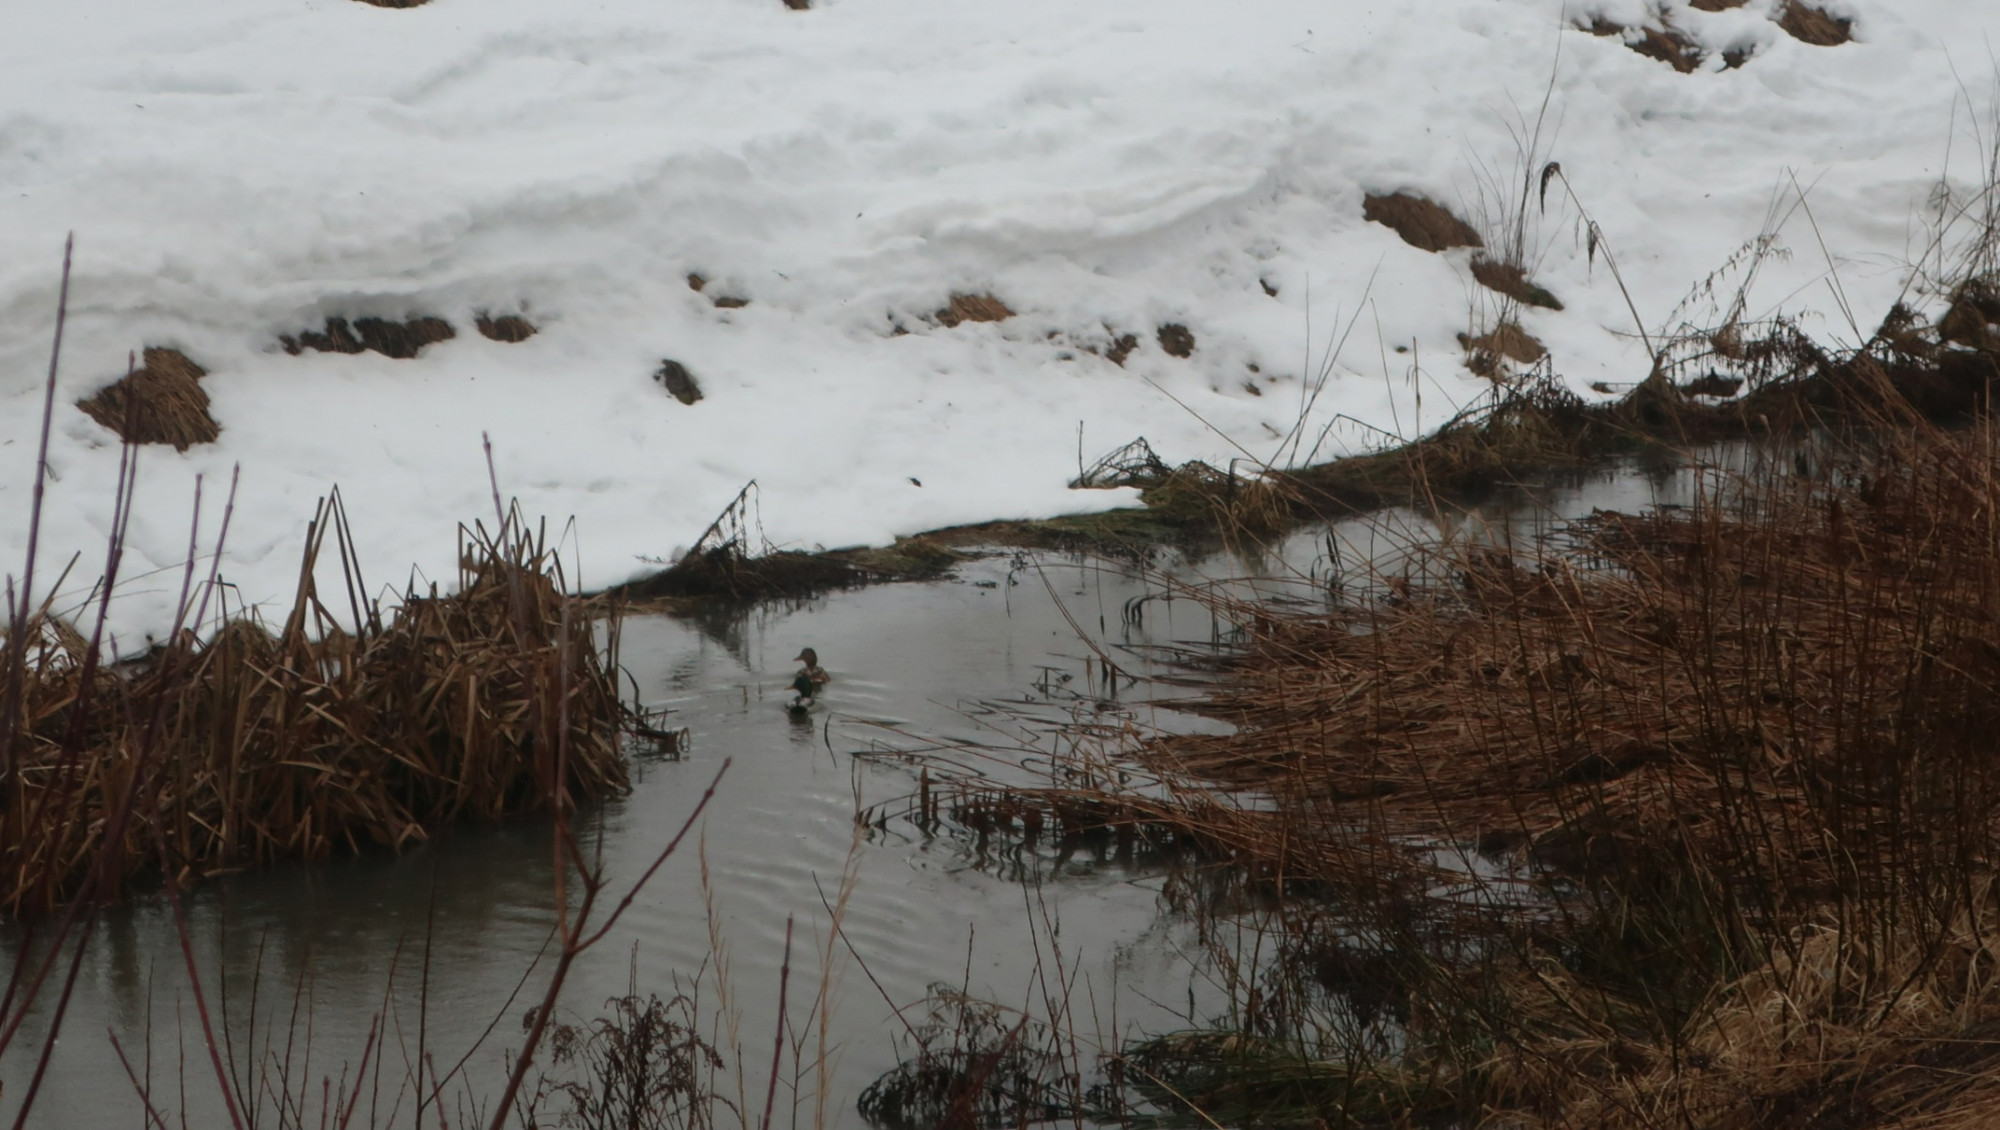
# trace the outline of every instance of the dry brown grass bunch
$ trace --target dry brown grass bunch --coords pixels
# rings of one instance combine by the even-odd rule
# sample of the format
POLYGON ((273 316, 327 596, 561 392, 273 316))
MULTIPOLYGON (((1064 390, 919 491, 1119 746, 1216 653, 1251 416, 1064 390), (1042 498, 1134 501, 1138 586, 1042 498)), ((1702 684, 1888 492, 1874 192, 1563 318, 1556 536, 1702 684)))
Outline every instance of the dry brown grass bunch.
MULTIPOLYGON (((1278 1124, 1410 1101, 1507 1126, 1695 1127, 1975 1125, 2000 1111, 2000 881, 1990 866, 2000 849, 2000 569, 2000 429, 1989 425, 1774 451, 1747 473, 1710 470, 1696 506, 1587 521, 1553 549, 1470 543, 1447 546, 1333 606, 1214 603, 1244 634, 1194 709, 1230 723, 1227 733, 1077 734, 1058 788, 964 795, 1008 827, 1079 834, 1095 817, 1107 831, 1197 844, 1268 907, 1285 948, 1314 957, 1243 981, 1241 1032, 1282 1046, 1293 1063, 1258 1101, 1294 1103, 1278 1124)), ((1175 1086, 1238 1069, 1210 1058, 1175 1086)))
POLYGON ((401 322, 372 316, 357 318, 351 323, 345 318, 331 317, 326 320, 324 331, 305 330, 295 335, 282 335, 279 342, 288 353, 297 355, 306 350, 350 354, 373 351, 395 359, 414 359, 426 345, 455 338, 455 330, 446 319, 427 315, 412 315, 401 322))
POLYGON ((1506 376, 1508 363, 1531 365, 1548 355, 1546 348, 1540 341, 1514 321, 1504 319, 1478 335, 1463 333, 1458 335, 1459 342, 1466 352, 1466 366, 1475 374, 1496 380, 1506 376))
POLYGON ((1820 46, 1836 46, 1849 42, 1853 36, 1851 20, 1835 16, 1816 6, 1796 0, 1786 0, 1777 16, 1777 22, 1782 30, 1804 43, 1820 46))
POLYGON ((1424 250, 1436 252, 1458 247, 1484 247, 1484 241, 1474 228, 1442 206, 1420 196, 1399 192, 1365 195, 1363 212, 1364 220, 1381 223, 1395 231, 1406 243, 1424 250))
POLYGON ((627 785, 620 737, 627 714, 588 620, 566 595, 552 550, 513 519, 498 534, 464 533, 457 592, 408 593, 386 621, 364 609, 354 580, 347 596, 358 630, 338 624, 311 578, 329 529, 347 541, 338 501, 323 508, 309 532, 296 603, 275 633, 253 617, 232 618, 204 642, 185 632, 141 660, 118 666, 99 664, 77 634, 43 618, 17 666, 23 722, 4 739, 4 787, 0 789, 0 910, 27 917, 59 905, 92 881, 94 898, 111 897, 127 880, 151 875, 179 883, 214 870, 422 842, 438 825, 460 818, 492 820, 619 792, 627 785))
POLYGON ((100 424, 117 433, 127 443, 168 443, 183 451, 195 444, 215 442, 221 430, 210 413, 210 399, 198 382, 207 373, 176 349, 149 347, 143 351, 144 365, 89 397, 77 402, 76 406, 100 424))
POLYGON ((947 328, 954 328, 966 322, 999 322, 1015 316, 1015 312, 999 299, 991 294, 976 294, 956 293, 951 296, 948 305, 935 312, 933 316, 937 322, 947 328))

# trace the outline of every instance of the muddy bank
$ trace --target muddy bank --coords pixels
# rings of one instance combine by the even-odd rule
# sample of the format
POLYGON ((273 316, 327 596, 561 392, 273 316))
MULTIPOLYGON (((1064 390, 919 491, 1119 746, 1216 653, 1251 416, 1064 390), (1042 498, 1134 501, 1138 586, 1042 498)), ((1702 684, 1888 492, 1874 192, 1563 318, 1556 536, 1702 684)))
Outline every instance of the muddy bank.
POLYGON ((1302 468, 1219 469, 1198 461, 1169 467, 1140 438, 1081 471, 1078 487, 1137 487, 1144 506, 1034 520, 997 521, 928 531, 886 546, 818 552, 756 552, 750 538, 708 536, 678 564, 602 594, 617 599, 674 604, 795 597, 857 585, 940 576, 971 552, 1044 548, 1143 563, 1163 548, 1199 553, 1230 544, 1266 542, 1302 524, 1335 520, 1396 506, 1465 505, 1557 474, 1636 457, 1667 459, 1694 446, 1738 439, 1969 421, 1989 408, 2000 371, 2000 300, 1968 284, 1936 322, 1898 305, 1868 342, 1851 352, 1828 353, 1786 322, 1732 326, 1663 344, 1654 373, 1617 399, 1590 403, 1569 390, 1547 361, 1418 441, 1302 468))

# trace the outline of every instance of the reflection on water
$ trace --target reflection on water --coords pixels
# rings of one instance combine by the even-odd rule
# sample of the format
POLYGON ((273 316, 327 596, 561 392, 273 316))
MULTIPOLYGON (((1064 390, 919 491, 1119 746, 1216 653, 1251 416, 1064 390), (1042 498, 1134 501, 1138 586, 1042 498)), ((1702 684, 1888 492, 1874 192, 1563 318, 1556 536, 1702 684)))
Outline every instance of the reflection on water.
MULTIPOLYGON (((685 759, 639 758, 631 795, 591 815, 615 892, 651 862, 725 758, 734 761, 701 825, 702 841, 663 868, 613 935, 575 971, 565 1003, 578 1019, 636 983, 642 993, 700 984, 702 1001, 741 1013, 712 1037, 732 1060, 768 1064, 786 918, 798 921, 792 984, 816 985, 830 954, 830 1124, 858 1125, 852 1097, 895 1060, 896 1010, 942 981, 1019 1006, 1037 998, 1036 971, 1053 937, 1104 1038, 1187 1023, 1183 1012, 1215 1007, 1215 989, 1190 981, 1185 928, 1158 915, 1161 860, 1130 857, 1113 842, 1040 852, 985 847, 970 831, 882 817, 909 808, 920 781, 898 751, 941 749, 988 773, 1007 774, 1063 719, 1085 716, 1210 725, 1171 715, 1158 686, 1134 687, 1162 658, 1221 643, 1228 627, 1184 594, 1195 585, 1308 601, 1397 570, 1411 548, 1448 536, 1520 541, 1545 535, 1559 517, 1689 499, 1687 475, 1656 467, 1559 482, 1531 506, 1516 492, 1447 518, 1405 512, 1300 531, 1270 552, 1169 563, 1155 577, 1063 557, 996 556, 966 565, 952 580, 872 588, 800 603, 626 621, 620 655, 639 697, 689 734, 685 759), (811 714, 795 719, 782 709, 797 652, 814 646, 834 679, 811 714), (827 934, 827 903, 852 871, 841 945, 827 934), (1056 878, 1032 890, 1014 880, 1056 878), (855 974, 848 945, 868 967, 855 974)), ((551 826, 528 820, 500 828, 460 828, 415 852, 217 877, 186 896, 192 949, 238 1072, 289 1053, 295 1087, 358 1061, 379 1015, 384 1115, 421 1035, 441 1067, 455 1062, 491 1027, 493 1036, 467 1067, 474 1091, 487 1089, 539 986, 552 918, 551 826), (312 1028, 288 1040, 295 1003, 312 1028)), ((142 1114, 107 1034, 123 1045, 171 1121, 224 1124, 190 1002, 177 933, 163 898, 148 895, 106 913, 87 958, 33 1125, 78 1128, 139 1126, 142 1114)), ((21 1050, 0 1063, 0 1115, 10 1120, 33 1061, 21 1050)), ((38 1014, 17 1049, 41 1046, 38 1014)))

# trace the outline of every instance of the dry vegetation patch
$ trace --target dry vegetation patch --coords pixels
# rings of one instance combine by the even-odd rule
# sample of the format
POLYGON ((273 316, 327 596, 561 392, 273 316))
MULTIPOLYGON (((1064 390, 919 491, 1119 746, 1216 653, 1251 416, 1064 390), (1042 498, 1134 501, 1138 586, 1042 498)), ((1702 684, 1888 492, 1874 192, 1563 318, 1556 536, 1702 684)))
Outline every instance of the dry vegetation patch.
POLYGON ((356 576, 340 603, 363 620, 358 628, 338 623, 310 580, 323 541, 337 530, 346 561, 345 517, 335 500, 310 526, 296 603, 276 632, 250 616, 233 618, 203 642, 184 632, 138 663, 114 668, 66 624, 32 620, 5 652, 14 723, 0 731, 7 786, 0 794, 0 912, 32 916, 80 894, 104 900, 141 875, 181 882, 217 869, 419 843, 446 820, 495 819, 621 791, 626 783, 621 737, 631 720, 587 618, 576 610, 549 546, 511 520, 498 536, 465 533, 456 593, 408 591, 386 620, 366 607, 356 576))
MULTIPOLYGON (((1597 17, 1590 24, 1578 24, 1579 29, 1604 38, 1616 37, 1635 53, 1669 64, 1679 73, 1690 74, 1698 70, 1707 57, 1702 48, 1683 30, 1663 20, 1660 26, 1626 26, 1597 17)), ((1692 6, 1703 11, 1719 11, 1742 6, 1748 0, 1698 0, 1692 6)), ((1725 65, 1729 70, 1742 66, 1753 53, 1748 49, 1733 49, 1722 52, 1725 65)))
POLYGON ((1169 881, 1168 898, 1203 921, 1237 990, 1228 1030, 1157 1035, 1098 1061, 1100 1111, 1201 1112, 1216 1125, 1490 1125, 1591 1128, 1972 1127, 2000 1119, 2000 874, 2000 768, 1990 749, 2000 718, 2000 572, 2000 431, 1988 422, 1957 434, 1925 429, 1770 451, 1746 473, 1710 468, 1709 488, 1688 508, 1596 517, 1547 550, 1468 540, 1422 551, 1394 575, 1338 574, 1285 601, 1201 597, 1240 633, 1232 646, 1184 652, 1183 678, 1203 689, 1194 709, 1227 724, 1212 733, 1145 733, 1118 716, 1080 721, 1037 750, 1067 747, 1042 790, 949 785, 929 809, 963 809, 982 833, 1044 842, 1182 845, 1204 864, 1169 881), (1275 960, 1251 966, 1227 948, 1253 918, 1275 960))
POLYGON ((1423 197, 1399 192, 1387 194, 1369 194, 1364 197, 1363 219, 1388 226, 1407 243, 1423 250, 1435 252, 1457 247, 1484 247, 1484 242, 1476 230, 1443 207, 1423 197))
POLYGON ((114 431, 127 443, 167 443, 182 451, 193 445, 214 442, 221 429, 210 413, 210 399, 199 382, 206 372, 176 349, 148 347, 143 351, 144 365, 89 397, 77 402, 77 407, 100 424, 114 431))
POLYGON ((1852 22, 1846 18, 1834 16, 1821 9, 1797 0, 1787 0, 1777 16, 1778 26, 1794 38, 1809 45, 1836 46, 1852 40, 1852 22))
POLYGON ((1137 335, 1129 333, 1114 334, 1111 341, 1104 353, 1105 358, 1121 368, 1139 343, 1137 335))
POLYGON ((725 294, 707 294, 708 280, 700 274, 691 272, 687 276, 687 282, 690 288, 698 293, 704 293, 716 308, 735 309, 746 307, 750 304, 750 299, 741 296, 725 294))
POLYGON ((1523 267, 1479 254, 1472 261, 1471 272, 1475 280, 1487 288, 1510 297, 1523 304, 1559 311, 1563 309, 1563 305, 1550 291, 1531 280, 1523 267))
POLYGON ((455 338, 455 331, 448 321, 435 316, 413 315, 401 322, 375 317, 357 318, 351 324, 346 318, 328 317, 323 331, 302 331, 296 335, 283 335, 280 340, 286 352, 296 356, 306 350, 350 354, 372 351, 397 359, 414 359, 425 345, 455 338))
POLYGON ((938 323, 948 328, 954 328, 963 323, 999 322, 1015 316, 1015 312, 999 299, 990 294, 953 294, 947 306, 936 311, 933 316, 938 323))
POLYGON ((1196 347, 1195 335, 1184 325, 1177 323, 1169 323, 1157 327, 1156 338, 1163 351, 1173 357, 1185 359, 1191 356, 1196 347))
POLYGON ((1504 372, 1504 363, 1509 361, 1524 365, 1533 364, 1547 355, 1546 346, 1513 321, 1503 321, 1479 336, 1460 332, 1457 339, 1466 352, 1466 366, 1476 374, 1495 379, 1504 372))
POLYGON ((653 376, 674 398, 685 405, 692 405, 703 399, 704 395, 699 383, 690 371, 680 362, 669 359, 663 361, 653 376))
POLYGON ((524 317, 517 315, 503 315, 496 318, 481 312, 476 318, 475 323, 478 332, 488 339, 510 344, 523 342, 536 333, 538 329, 524 317))

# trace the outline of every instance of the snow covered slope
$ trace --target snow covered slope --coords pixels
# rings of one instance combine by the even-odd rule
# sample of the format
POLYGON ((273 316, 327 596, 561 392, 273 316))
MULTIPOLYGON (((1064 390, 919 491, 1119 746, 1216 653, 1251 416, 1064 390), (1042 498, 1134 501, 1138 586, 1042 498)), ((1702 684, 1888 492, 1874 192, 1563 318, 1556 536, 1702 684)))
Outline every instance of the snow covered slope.
MULTIPOLYGON (((1864 331, 1895 297, 1954 131, 1968 178, 1966 116, 1992 84, 1993 0, 1814 0, 1853 24, 1853 43, 1810 46, 1779 27, 1773 0, 1713 13, 1666 0, 1666 17, 1706 60, 1690 74, 1624 47, 1663 19, 1649 0, 1098 0, 822 0, 808 12, 770 0, 444 0, 396 11, 347 0, 96 1, 15 6, 0 44, 0 563, 18 573, 63 236, 78 240, 41 567, 100 550, 118 455, 116 439, 72 404, 123 373, 130 350, 171 345, 203 365, 221 439, 183 452, 148 446, 122 626, 129 637, 163 623, 186 554, 194 477, 208 476, 211 529, 232 466, 243 479, 223 572, 249 600, 287 600, 312 501, 338 481, 375 581, 451 574, 454 523, 493 513, 480 435, 492 436, 502 490, 558 522, 573 516, 586 583, 617 582, 690 541, 747 479, 759 480, 766 533, 792 547, 873 542, 943 524, 1122 504, 1126 496, 1065 489, 1086 456, 1145 434, 1168 460, 1274 456, 1336 331, 1357 318, 1305 433, 1333 424, 1320 459, 1387 431, 1411 436, 1487 386, 1464 369, 1456 335, 1492 301, 1469 277, 1469 251, 1425 252, 1362 217, 1366 194, 1406 191, 1441 202, 1497 235, 1525 170, 1556 159, 1603 232, 1649 330, 1777 215, 1791 259, 1766 265, 1750 309, 1813 311, 1816 332, 1854 336, 1826 285, 1828 259, 1792 202, 1796 177, 1864 331), (278 339, 338 318, 442 316, 458 333, 411 359, 282 350, 278 339), (947 327, 933 317, 956 294, 994 296, 1016 316, 947 327), (525 315, 540 332, 518 345, 487 340, 472 327, 477 313, 525 315), (651 375, 669 358, 693 373, 705 398, 683 405, 651 375), (1195 344, 1185 359, 1161 348, 1159 326, 1185 325, 1195 344), (1125 333, 1138 340, 1122 367, 1101 356, 1125 333), (1640 29, 1608 37, 1577 30, 1598 20, 1640 29), (1523 151, 1554 76, 1539 140, 1523 151)), ((1644 350, 1601 255, 1589 263, 1572 206, 1555 199, 1527 230, 1529 267, 1567 308, 1522 316, 1578 390, 1644 376, 1644 350)))

